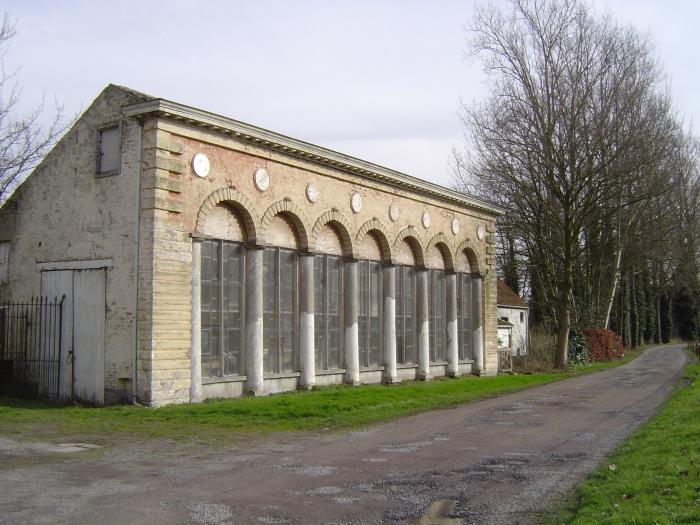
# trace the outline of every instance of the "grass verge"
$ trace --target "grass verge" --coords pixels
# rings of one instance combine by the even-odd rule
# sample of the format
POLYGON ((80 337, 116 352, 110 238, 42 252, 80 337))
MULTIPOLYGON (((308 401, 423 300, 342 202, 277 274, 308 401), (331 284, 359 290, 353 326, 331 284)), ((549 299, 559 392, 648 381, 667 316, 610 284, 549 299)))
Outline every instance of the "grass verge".
POLYGON ((471 376, 454 379, 438 379, 428 382, 410 382, 392 386, 370 385, 359 387, 338 386, 320 388, 310 392, 295 392, 259 398, 252 397, 209 401, 203 403, 169 406, 155 409, 133 406, 119 406, 103 408, 92 408, 74 405, 60 406, 39 402, 0 397, 0 435, 17 439, 110 442, 114 437, 159 438, 212 442, 224 442, 248 434, 320 429, 345 429, 397 418, 428 410, 451 407, 471 401, 551 382, 623 364, 639 354, 630 354, 620 361, 579 366, 565 372, 558 372, 475 378, 471 376))
POLYGON ((700 447, 698 439, 700 435, 700 364, 695 360, 685 368, 679 389, 662 407, 658 415, 646 423, 620 446, 577 490, 569 500, 569 509, 561 508, 556 515, 547 517, 547 523, 596 524, 665 524, 700 523, 700 447))

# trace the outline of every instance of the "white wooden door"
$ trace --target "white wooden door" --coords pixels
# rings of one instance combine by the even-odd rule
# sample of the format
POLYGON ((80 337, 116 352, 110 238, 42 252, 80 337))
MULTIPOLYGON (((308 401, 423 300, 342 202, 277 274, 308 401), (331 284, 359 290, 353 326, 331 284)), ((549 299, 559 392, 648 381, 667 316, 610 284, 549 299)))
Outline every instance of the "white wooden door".
POLYGON ((72 362, 66 361, 73 372, 71 382, 66 379, 70 377, 67 369, 61 376, 63 379, 61 392, 72 392, 73 399, 96 404, 104 404, 104 355, 105 333, 105 269, 87 269, 85 270, 56 270, 42 272, 42 294, 51 297, 65 295, 63 324, 64 330, 64 349, 66 355, 72 355, 72 362))
POLYGON ((59 384, 59 398, 65 400, 71 398, 71 367, 73 323, 72 319, 73 301, 73 272, 69 270, 59 270, 42 272, 42 290, 41 295, 51 300, 64 298, 63 302, 61 334, 62 338, 61 345, 62 356, 60 361, 59 384))

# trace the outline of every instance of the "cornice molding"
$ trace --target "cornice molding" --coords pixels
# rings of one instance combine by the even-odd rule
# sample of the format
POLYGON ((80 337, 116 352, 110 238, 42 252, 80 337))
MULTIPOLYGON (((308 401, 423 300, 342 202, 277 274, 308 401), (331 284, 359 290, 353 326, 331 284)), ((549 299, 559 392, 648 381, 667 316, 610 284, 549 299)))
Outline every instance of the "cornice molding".
POLYGON ((465 195, 457 191, 369 162, 239 121, 202 110, 163 99, 154 99, 148 101, 126 106, 124 110, 124 116, 142 118, 149 115, 184 123, 234 137, 239 140, 267 148, 288 155, 354 174, 367 179, 453 203, 474 208, 493 216, 501 215, 506 211, 502 208, 465 195))

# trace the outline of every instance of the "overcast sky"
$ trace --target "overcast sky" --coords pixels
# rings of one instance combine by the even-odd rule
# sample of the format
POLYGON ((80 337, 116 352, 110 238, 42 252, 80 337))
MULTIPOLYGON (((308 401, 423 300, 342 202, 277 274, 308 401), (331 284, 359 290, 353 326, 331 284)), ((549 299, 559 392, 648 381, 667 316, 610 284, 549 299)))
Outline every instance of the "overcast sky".
MULTIPOLYGON (((470 102, 486 96, 485 79, 478 64, 464 61, 465 26, 470 20, 475 2, 471 0, 451 1, 304 1, 146 1, 23 1, 5 0, 3 8, 16 23, 17 33, 5 58, 6 70, 21 67, 17 76, 23 86, 22 103, 26 107, 37 103, 45 93, 48 103, 57 98, 70 114, 85 108, 106 84, 123 84, 149 94, 204 109, 298 138, 444 185, 452 185, 446 165, 452 146, 462 143, 459 115, 460 99, 470 102)), ((700 28, 700 0, 595 0, 596 10, 610 10, 619 22, 650 32, 668 77, 676 107, 688 122, 700 123, 700 28)))

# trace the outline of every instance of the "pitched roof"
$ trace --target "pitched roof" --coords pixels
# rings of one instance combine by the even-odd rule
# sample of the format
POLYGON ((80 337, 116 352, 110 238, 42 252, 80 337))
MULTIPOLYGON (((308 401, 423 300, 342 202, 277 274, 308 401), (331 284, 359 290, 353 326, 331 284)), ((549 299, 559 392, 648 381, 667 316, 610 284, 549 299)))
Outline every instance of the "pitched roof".
POLYGON ((519 308, 529 308, 528 304, 511 289, 501 278, 497 278, 497 306, 509 306, 519 308))

